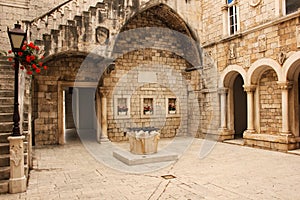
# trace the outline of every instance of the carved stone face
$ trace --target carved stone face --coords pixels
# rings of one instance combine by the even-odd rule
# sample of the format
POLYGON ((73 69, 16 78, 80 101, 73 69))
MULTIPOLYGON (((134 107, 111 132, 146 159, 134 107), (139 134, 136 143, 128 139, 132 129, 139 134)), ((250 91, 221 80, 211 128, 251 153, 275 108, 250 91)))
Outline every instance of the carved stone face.
POLYGON ((96 32, 96 42, 101 44, 105 44, 106 41, 109 37, 109 30, 107 28, 103 27, 97 27, 96 32))

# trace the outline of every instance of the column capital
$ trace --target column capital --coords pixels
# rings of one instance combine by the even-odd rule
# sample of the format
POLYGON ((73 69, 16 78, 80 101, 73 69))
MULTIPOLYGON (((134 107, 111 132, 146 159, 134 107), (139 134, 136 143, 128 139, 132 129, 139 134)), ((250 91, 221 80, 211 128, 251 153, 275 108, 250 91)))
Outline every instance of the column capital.
POLYGON ((246 92, 254 92, 256 89, 257 85, 243 85, 245 93, 246 92))
POLYGON ((107 97, 108 96, 110 91, 109 90, 104 88, 105 87, 100 87, 99 89, 99 93, 101 97, 107 97))
POLYGON ((279 89, 284 90, 288 90, 292 88, 293 84, 293 82, 292 81, 288 81, 284 82, 278 81, 277 83, 279 87, 279 89))
POLYGON ((223 88, 218 88, 218 93, 221 94, 227 94, 228 92, 228 88, 222 87, 223 88))

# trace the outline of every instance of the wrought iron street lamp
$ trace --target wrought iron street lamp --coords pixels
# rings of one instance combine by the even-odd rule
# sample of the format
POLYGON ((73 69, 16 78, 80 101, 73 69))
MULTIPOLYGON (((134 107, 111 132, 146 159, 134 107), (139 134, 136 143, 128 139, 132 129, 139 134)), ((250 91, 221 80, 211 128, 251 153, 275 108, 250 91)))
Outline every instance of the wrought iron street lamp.
POLYGON ((20 120, 19 109, 19 96, 18 92, 19 88, 19 76, 18 78, 19 70, 19 62, 17 58, 18 54, 18 52, 20 52, 27 35, 27 31, 25 32, 21 29, 21 25, 18 23, 16 23, 14 29, 11 30, 10 31, 8 27, 7 30, 12 50, 14 54, 14 60, 15 64, 14 69, 15 67, 14 94, 14 106, 13 121, 13 125, 12 136, 20 136, 20 129, 19 124, 20 120))

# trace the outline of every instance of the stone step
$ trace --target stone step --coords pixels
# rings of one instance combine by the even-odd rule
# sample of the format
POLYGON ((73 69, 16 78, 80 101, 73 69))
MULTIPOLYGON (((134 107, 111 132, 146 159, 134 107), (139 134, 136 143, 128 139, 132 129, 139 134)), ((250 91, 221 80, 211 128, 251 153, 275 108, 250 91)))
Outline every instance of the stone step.
POLYGON ((8 138, 11 134, 11 132, 6 132, 8 133, 0 133, 0 143, 8 143, 7 137, 8 138))
POLYGON ((14 98, 12 97, 2 97, 1 95, 0 100, 0 105, 13 105, 14 103, 14 98))
POLYGON ((12 90, 0 90, 0 97, 14 97, 14 91, 12 90))
POLYGON ((10 154, 1 154, 0 157, 0 167, 9 167, 10 165, 10 154))
POLYGON ((13 113, 0 113, 0 123, 3 122, 11 122, 13 119, 13 113))
POLYGON ((0 152, 1 154, 0 155, 5 154, 9 154, 9 143, 8 142, 6 143, 0 143, 0 152))
POLYGON ((8 193, 8 185, 9 181, 7 180, 0 180, 0 194, 8 193))
POLYGON ((10 177, 10 167, 0 167, 0 180, 8 180, 10 177))
POLYGON ((1 104, 0 107, 0 113, 12 113, 14 109, 13 104, 9 105, 10 104, 5 105, 1 104))
POLYGON ((9 132, 11 132, 13 127, 13 122, 4 122, 0 123, 0 132, 4 133, 9 132))
POLYGON ((11 83, 4 82, 0 83, 0 90, 14 90, 14 83, 11 83))

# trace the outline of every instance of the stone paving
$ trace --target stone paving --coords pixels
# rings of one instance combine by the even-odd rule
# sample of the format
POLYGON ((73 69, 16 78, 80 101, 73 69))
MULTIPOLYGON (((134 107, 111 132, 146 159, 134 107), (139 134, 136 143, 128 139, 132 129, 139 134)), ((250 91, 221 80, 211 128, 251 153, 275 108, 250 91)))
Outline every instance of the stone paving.
POLYGON ((178 200, 219 199, 279 199, 290 200, 300 199, 299 189, 300 185, 300 156, 278 152, 258 149, 223 143, 217 143, 211 152, 203 159, 199 158, 200 146, 206 141, 199 139, 194 139, 191 145, 185 152, 178 161, 162 169, 146 173, 137 174, 124 172, 112 169, 97 161, 84 147, 78 138, 62 146, 50 146, 34 149, 34 168, 31 172, 27 192, 20 194, 12 194, 0 195, 0 199, 14 200, 19 199, 27 199, 34 200, 43 199, 47 200, 56 199, 96 199, 139 200, 174 199, 178 200), (163 179, 161 175, 174 175, 174 179, 163 179))

